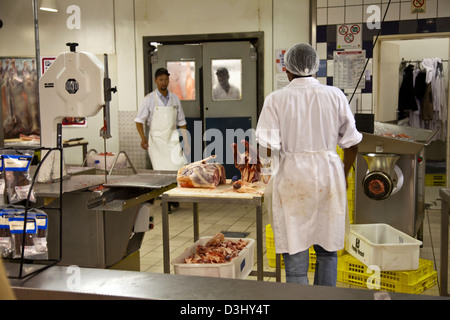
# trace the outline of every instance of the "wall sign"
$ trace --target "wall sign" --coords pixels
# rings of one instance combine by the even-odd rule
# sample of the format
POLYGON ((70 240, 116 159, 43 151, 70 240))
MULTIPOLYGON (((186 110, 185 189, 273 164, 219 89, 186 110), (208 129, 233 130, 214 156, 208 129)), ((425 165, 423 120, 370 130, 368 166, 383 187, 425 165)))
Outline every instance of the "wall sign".
POLYGON ((362 24, 345 24, 343 25, 338 25, 337 30, 337 49, 362 49, 362 24))
POLYGON ((279 49, 275 50, 275 61, 276 69, 277 73, 285 73, 286 69, 285 70, 284 60, 284 56, 287 50, 285 49, 279 49))
MULTIPOLYGON (((356 86, 360 77, 366 61, 366 54, 365 50, 352 50, 348 51, 334 51, 334 70, 333 85, 339 88, 344 89, 354 89, 356 86)), ((365 88, 365 77, 364 75, 359 84, 358 89, 361 89, 365 88)))
POLYGON ((413 14, 422 13, 426 13, 426 0, 411 0, 411 13, 413 14))

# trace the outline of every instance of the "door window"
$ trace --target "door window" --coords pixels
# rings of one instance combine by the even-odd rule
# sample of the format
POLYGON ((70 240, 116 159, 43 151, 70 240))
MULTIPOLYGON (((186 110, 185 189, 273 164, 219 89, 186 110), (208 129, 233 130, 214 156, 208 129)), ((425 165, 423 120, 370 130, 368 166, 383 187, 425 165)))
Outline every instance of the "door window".
POLYGON ((242 100, 242 63, 241 59, 212 59, 211 63, 212 79, 212 101, 229 100, 242 100))
POLYGON ((196 100, 195 93, 196 92, 195 87, 195 61, 168 61, 166 67, 170 74, 169 91, 175 94, 182 100, 196 100))

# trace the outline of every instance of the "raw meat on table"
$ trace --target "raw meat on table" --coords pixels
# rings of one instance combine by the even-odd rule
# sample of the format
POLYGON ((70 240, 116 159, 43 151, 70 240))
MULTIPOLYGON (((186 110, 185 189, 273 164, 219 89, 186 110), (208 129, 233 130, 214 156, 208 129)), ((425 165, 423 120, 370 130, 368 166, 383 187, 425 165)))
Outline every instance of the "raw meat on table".
POLYGON ((222 164, 216 163, 207 163, 206 161, 210 160, 215 158, 217 156, 212 156, 207 158, 187 165, 179 169, 177 175, 177 181, 181 187, 192 188, 216 188, 220 184, 226 184, 226 179, 225 170, 222 164))
POLYGON ((253 149, 249 144, 249 142, 243 139, 241 142, 245 147, 245 152, 241 154, 238 150, 238 147, 236 143, 231 144, 234 154, 234 159, 235 167, 240 171, 241 175, 241 180, 244 182, 248 182, 253 183, 261 180, 261 164, 258 152, 253 149))
POLYGON ((252 183, 244 182, 240 180, 233 182, 233 190, 240 193, 249 193, 260 194, 260 195, 264 194, 264 192, 256 189, 253 187, 258 187, 258 183, 252 183))

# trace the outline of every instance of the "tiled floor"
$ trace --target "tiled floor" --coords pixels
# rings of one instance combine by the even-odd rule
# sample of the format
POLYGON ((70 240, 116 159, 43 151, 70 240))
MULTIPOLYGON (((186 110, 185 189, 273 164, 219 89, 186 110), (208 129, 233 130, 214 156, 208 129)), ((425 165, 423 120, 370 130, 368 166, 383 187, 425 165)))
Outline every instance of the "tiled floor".
MULTIPOLYGON (((249 232, 248 238, 256 239, 255 207, 230 204, 199 204, 200 216, 199 221, 200 237, 211 236, 221 231, 249 232)), ((423 246, 420 250, 420 257, 435 262, 435 269, 439 271, 440 225, 440 208, 439 187, 426 187, 426 203, 428 208, 425 213, 424 226, 423 246)), ((170 226, 170 242, 171 260, 176 257, 193 244, 193 217, 191 204, 181 203, 179 208, 173 211, 169 216, 170 226)), ((161 212, 160 201, 155 201, 155 228, 146 234, 140 252, 141 271, 159 273, 163 273, 163 258, 161 212)), ((422 293, 428 295, 439 295, 438 284, 422 293)), ((269 267, 267 258, 265 253, 264 258, 264 270, 274 271, 274 268, 269 267)), ((263 219, 264 227, 268 222, 268 216, 265 212, 263 219)), ((339 282, 338 287, 353 287, 348 284, 339 282)), ((313 273, 309 273, 311 284, 313 280, 313 273)), ((275 281, 275 278, 265 278, 266 281, 275 281)), ((282 283, 286 280, 282 269, 282 283)), ((256 277, 248 276, 248 280, 256 280, 256 277)), ((171 273, 175 273, 171 267, 171 273)), ((265 250, 265 239, 264 241, 264 252, 265 250)))

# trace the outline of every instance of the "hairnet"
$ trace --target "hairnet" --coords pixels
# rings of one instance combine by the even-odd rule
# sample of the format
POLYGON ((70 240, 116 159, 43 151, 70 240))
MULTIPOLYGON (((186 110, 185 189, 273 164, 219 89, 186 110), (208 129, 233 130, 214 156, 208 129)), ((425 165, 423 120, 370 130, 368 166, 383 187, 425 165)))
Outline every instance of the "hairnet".
POLYGON ((307 76, 315 74, 318 70, 320 61, 317 51, 310 45, 306 43, 298 43, 291 47, 285 54, 285 66, 287 70, 291 73, 295 75, 303 76, 307 76))

